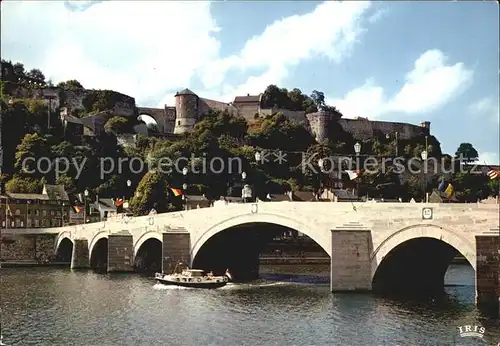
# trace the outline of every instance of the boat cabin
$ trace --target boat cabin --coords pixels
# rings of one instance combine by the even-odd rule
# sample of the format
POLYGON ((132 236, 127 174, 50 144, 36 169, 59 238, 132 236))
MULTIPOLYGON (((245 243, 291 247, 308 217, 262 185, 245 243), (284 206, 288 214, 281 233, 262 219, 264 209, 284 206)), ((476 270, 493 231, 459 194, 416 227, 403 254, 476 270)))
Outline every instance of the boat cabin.
POLYGON ((189 277, 203 277, 204 271, 205 270, 197 269, 185 269, 184 271, 183 269, 182 275, 189 277))

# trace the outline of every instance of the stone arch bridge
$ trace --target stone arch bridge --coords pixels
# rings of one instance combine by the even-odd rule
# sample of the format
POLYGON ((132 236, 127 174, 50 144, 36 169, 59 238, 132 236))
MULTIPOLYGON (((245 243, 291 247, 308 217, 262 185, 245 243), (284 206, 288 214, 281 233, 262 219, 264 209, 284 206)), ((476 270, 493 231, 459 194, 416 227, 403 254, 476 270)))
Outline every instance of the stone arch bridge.
POLYGON ((8 233, 21 235, 36 234, 53 236, 52 251, 57 254, 64 244, 71 245, 71 268, 89 268, 97 248, 107 242, 107 271, 132 271, 137 256, 146 243, 155 242, 160 245, 162 269, 168 272, 180 259, 198 267, 230 267, 238 274, 258 272, 258 251, 261 240, 266 240, 285 228, 300 231, 314 240, 331 258, 331 291, 370 290, 381 285, 393 288, 403 283, 424 288, 443 284, 444 273, 457 252, 464 256, 477 273, 476 279, 478 294, 482 292, 486 300, 500 297, 499 278, 500 265, 499 256, 499 205, 473 204, 365 203, 286 202, 262 202, 258 203, 236 204, 149 216, 117 218, 113 220, 85 225, 40 229, 10 229, 8 233))

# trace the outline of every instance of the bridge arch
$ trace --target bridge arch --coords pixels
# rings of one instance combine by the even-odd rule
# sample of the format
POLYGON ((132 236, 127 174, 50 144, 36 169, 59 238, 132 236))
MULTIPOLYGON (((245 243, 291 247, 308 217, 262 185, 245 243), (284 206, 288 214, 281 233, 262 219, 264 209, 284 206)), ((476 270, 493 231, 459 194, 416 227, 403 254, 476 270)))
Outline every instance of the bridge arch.
POLYGON ((152 128, 159 132, 160 129, 160 124, 158 120, 154 117, 154 115, 147 112, 140 112, 139 117, 138 115, 138 120, 143 121, 149 129, 152 128))
POLYGON ((190 255, 191 255, 191 262, 193 262, 200 249, 208 240, 217 234, 225 230, 238 226, 257 223, 264 224, 272 224, 285 227, 302 232, 313 240, 331 257, 331 235, 323 230, 316 229, 309 224, 283 215, 266 213, 256 213, 254 214, 247 214, 235 216, 211 226, 205 231, 194 241, 190 255))
POLYGON ((163 238, 162 234, 161 234, 156 231, 148 231, 140 236, 134 244, 134 256, 136 256, 139 250, 143 244, 147 241, 151 239, 156 239, 160 241, 161 243, 163 242, 163 238))
POLYGON ((104 238, 108 239, 109 231, 105 230, 107 231, 101 231, 97 233, 94 235, 89 243, 89 257, 91 257, 93 252, 94 248, 98 241, 104 238))
POLYGON ((72 234, 71 232, 66 230, 58 234, 54 243, 54 252, 57 253, 62 241, 66 238, 70 240, 73 244, 72 234))
POLYGON ((373 290, 397 289, 411 290, 416 289, 422 292, 427 289, 435 290, 443 287, 445 274, 453 258, 459 253, 464 256, 475 271, 476 264, 475 246, 472 241, 445 226, 437 224, 416 224, 399 230, 388 237, 374 250, 371 256, 372 282, 373 290))

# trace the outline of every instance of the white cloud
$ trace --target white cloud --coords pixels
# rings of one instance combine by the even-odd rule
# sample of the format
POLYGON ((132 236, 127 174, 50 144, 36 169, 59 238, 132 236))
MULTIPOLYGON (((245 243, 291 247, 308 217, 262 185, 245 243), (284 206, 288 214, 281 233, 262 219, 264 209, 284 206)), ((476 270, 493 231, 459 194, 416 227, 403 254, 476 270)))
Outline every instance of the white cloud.
POLYGON ((202 71, 202 80, 206 88, 210 89, 220 84, 224 79, 224 75, 232 69, 238 69, 244 71, 253 68, 260 68, 265 70, 259 75, 249 77, 247 81, 236 87, 228 86, 230 91, 226 97, 226 101, 236 95, 261 92, 269 84, 281 84, 288 75, 288 68, 310 58, 323 56, 337 63, 341 61, 350 54, 352 48, 364 30, 361 26, 362 16, 371 5, 369 2, 344 2, 328 1, 317 6, 314 11, 303 15, 296 15, 276 21, 267 27, 262 34, 249 39, 242 50, 237 54, 224 59, 209 63, 202 71))
MULTIPOLYGON (((250 38, 239 53, 228 57, 220 57, 220 43, 214 35, 220 30, 210 12, 210 4, 206 2, 154 1, 127 2, 109 1, 93 4, 85 10, 70 12, 64 2, 27 2, 2 2, 2 20, 1 45, 3 56, 15 61, 23 62, 27 68, 39 68, 53 81, 77 79, 87 88, 112 89, 134 96, 141 105, 151 105, 162 98, 167 99, 171 105, 171 92, 188 86, 193 77, 199 75, 206 89, 197 91, 200 95, 228 101, 237 94, 255 93, 260 92, 269 84, 280 84, 288 75, 288 68, 310 58, 324 56, 337 63, 347 56, 363 31, 360 24, 362 16, 371 5, 369 2, 326 2, 317 6, 312 12, 302 15, 296 15, 278 20, 268 26, 260 35, 250 38), (231 85, 224 81, 231 68, 246 72, 257 69, 264 72, 251 75, 240 85, 231 85)), ((80 8, 89 6, 91 2, 87 0, 84 5, 77 3, 80 8)))
POLYGON ((474 116, 481 117, 485 116, 498 124, 500 121, 500 110, 498 96, 495 102, 494 97, 485 97, 475 102, 469 106, 470 113, 474 116))
POLYGON ((192 2, 186 3, 174 1, 131 2, 108 1, 96 4, 82 12, 69 12, 63 2, 2 2, 2 55, 14 61, 22 61, 28 68, 36 67, 41 69, 47 76, 55 81, 77 79, 87 88, 109 88, 134 96, 139 100, 161 96, 168 90, 187 86, 196 69, 211 60, 218 58, 220 44, 212 35, 219 30, 210 13, 210 4, 205 2, 192 2))
POLYGON ((428 50, 415 61, 413 70, 406 74, 405 83, 394 96, 386 96, 383 88, 377 85, 370 79, 362 86, 349 92, 342 98, 330 98, 328 102, 335 106, 347 117, 366 116, 370 118, 375 118, 389 113, 396 112, 411 114, 421 114, 436 110, 453 99, 464 91, 470 85, 473 75, 473 71, 469 69, 462 63, 446 64, 447 60, 446 56, 439 50, 428 50))
POLYGON ((500 162, 498 153, 492 152, 478 152, 479 156, 478 161, 479 164, 496 165, 500 165, 500 162))

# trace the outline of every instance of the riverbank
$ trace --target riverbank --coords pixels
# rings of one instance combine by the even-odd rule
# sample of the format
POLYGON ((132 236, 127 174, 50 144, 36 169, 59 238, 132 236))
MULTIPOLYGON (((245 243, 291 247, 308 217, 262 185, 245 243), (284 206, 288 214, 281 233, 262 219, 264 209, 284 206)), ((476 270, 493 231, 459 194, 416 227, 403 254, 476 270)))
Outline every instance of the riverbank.
MULTIPOLYGON (((312 264, 322 264, 320 265, 330 264, 330 257, 311 257, 289 256, 262 256, 260 259, 260 264, 265 265, 289 265, 312 264)), ((71 264, 67 262, 49 262, 45 263, 33 261, 5 261, 0 263, 0 267, 5 268, 32 267, 47 267, 66 268, 71 264)), ((467 260, 462 256, 458 256, 453 259, 452 264, 468 264, 467 260)))
POLYGON ((12 268, 33 267, 43 267, 62 268, 66 268, 70 266, 70 263, 66 262, 47 262, 47 263, 32 261, 3 261, 5 262, 0 262, 0 267, 3 268, 12 268))

